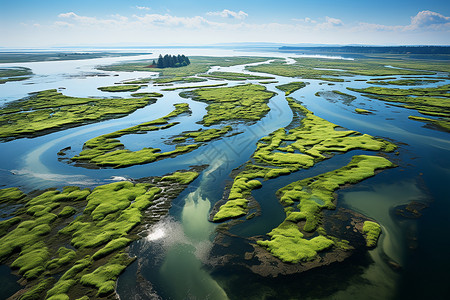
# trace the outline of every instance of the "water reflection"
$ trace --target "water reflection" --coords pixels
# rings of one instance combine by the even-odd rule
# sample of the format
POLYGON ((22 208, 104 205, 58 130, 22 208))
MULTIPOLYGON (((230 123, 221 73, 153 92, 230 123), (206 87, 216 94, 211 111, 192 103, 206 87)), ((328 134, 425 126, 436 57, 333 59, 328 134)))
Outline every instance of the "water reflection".
POLYGON ((365 191, 354 191, 342 193, 342 201, 344 205, 374 219, 382 225, 382 233, 377 248, 368 252, 375 263, 370 265, 365 271, 362 277, 368 280, 362 284, 349 285, 349 288, 334 295, 332 299, 347 299, 351 298, 360 299, 389 299, 394 297, 396 292, 396 286, 400 276, 395 270, 403 266, 405 263, 408 241, 407 240, 409 233, 414 226, 415 220, 403 220, 398 218, 392 213, 396 206, 409 203, 412 201, 418 201, 425 202, 429 201, 427 195, 423 190, 419 188, 416 181, 410 179, 387 184, 376 184, 372 186, 371 190, 365 191), (371 294, 373 297, 366 297, 371 294))
MULTIPOLYGON (((171 217, 166 218, 152 226, 145 239, 147 246, 152 249, 152 255, 151 260, 163 259, 159 266, 158 282, 161 284, 155 288, 166 297, 173 299, 184 299, 188 298, 197 299, 227 299, 226 293, 210 275, 202 268, 202 264, 207 258, 212 245, 210 238, 211 234, 214 230, 215 225, 207 221, 207 217, 211 206, 210 200, 201 197, 201 187, 186 196, 184 206, 181 213, 181 220, 177 221, 171 217)), ((143 268, 143 272, 154 272, 154 270, 143 268)))

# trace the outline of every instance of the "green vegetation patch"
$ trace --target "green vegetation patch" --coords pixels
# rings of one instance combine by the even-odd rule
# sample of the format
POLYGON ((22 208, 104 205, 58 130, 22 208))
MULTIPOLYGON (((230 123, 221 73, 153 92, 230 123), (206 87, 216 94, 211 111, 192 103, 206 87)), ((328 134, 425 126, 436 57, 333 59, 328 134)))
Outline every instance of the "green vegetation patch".
POLYGON ((284 92, 285 92, 285 96, 287 96, 296 91, 306 86, 306 83, 302 82, 292 82, 290 83, 276 86, 276 88, 284 92))
MULTIPOLYGON (((286 209, 286 219, 276 228, 269 233, 270 240, 257 241, 258 245, 262 246, 275 256, 285 262, 294 263, 313 260, 317 258, 317 253, 330 248, 335 244, 333 240, 323 235, 323 230, 320 230, 319 235, 313 238, 307 239, 302 232, 313 232, 317 230, 322 218, 321 211, 324 209, 335 209, 335 191, 345 184, 354 184, 374 175, 376 170, 388 168, 395 166, 384 157, 360 155, 353 157, 351 162, 346 166, 336 170, 310 178, 294 182, 277 191, 280 201, 283 206, 291 206, 295 203, 300 203, 291 209, 286 209)), ((375 225, 369 225, 369 222, 365 222, 364 226, 368 225, 364 232, 367 237, 376 235, 371 226, 375 227, 380 225, 372 222, 375 225)))
POLYGON ((0 84, 3 84, 7 82, 14 81, 21 81, 29 79, 33 73, 32 73, 31 69, 23 67, 15 67, 11 68, 0 68, 0 84))
POLYGON ((260 182, 254 179, 260 178, 267 180, 292 173, 303 168, 307 169, 313 166, 316 162, 324 160, 336 153, 343 153, 358 149, 363 150, 393 152, 397 147, 390 142, 351 130, 336 130, 339 126, 316 116, 292 98, 287 98, 288 102, 294 113, 304 115, 299 126, 289 129, 281 128, 273 132, 268 136, 261 138, 257 145, 257 149, 252 156, 252 162, 247 163, 242 171, 235 177, 226 203, 222 205, 212 218, 213 222, 221 222, 232 218, 236 218, 246 215, 249 211, 248 204, 252 189, 262 186, 260 182))
POLYGON ((396 88, 370 87, 363 89, 357 89, 347 88, 350 90, 358 92, 369 98, 394 103, 400 103, 403 108, 414 109, 423 114, 436 117, 441 117, 436 119, 420 117, 415 116, 411 116, 410 119, 425 122, 447 131, 450 131, 450 85, 444 85, 431 88, 418 88, 402 89, 396 88))
POLYGON ((107 71, 127 71, 131 72, 135 71, 154 72, 159 72, 161 77, 154 81, 157 83, 181 82, 197 82, 197 79, 191 79, 196 81, 191 81, 187 77, 207 72, 212 66, 228 67, 231 66, 268 61, 269 58, 257 57, 207 57, 199 56, 197 57, 189 57, 191 64, 182 67, 172 68, 150 68, 149 66, 153 63, 152 60, 138 61, 137 62, 125 63, 99 67, 99 69, 107 71))
POLYGON ((182 184, 188 184, 197 178, 199 174, 196 172, 176 172, 171 175, 165 176, 160 180, 167 181, 171 181, 176 182, 182 184))
POLYGON ((320 77, 322 78, 318 78, 325 81, 334 82, 344 82, 345 80, 341 78, 325 77, 320 77))
POLYGON ((166 77, 158 78, 154 79, 154 82, 158 84, 175 83, 189 83, 204 82, 208 80, 204 78, 194 77, 181 77, 175 76, 177 77, 173 77, 165 78, 166 77))
POLYGON ((118 85, 101 87, 97 88, 101 91, 106 92, 133 92, 138 90, 143 86, 141 85, 134 85, 130 84, 128 85, 118 85))
POLYGON ((226 72, 221 72, 215 71, 217 72, 213 72, 206 74, 199 75, 199 76, 215 80, 229 80, 234 81, 253 80, 264 80, 275 79, 274 77, 266 76, 260 76, 249 74, 242 73, 226 72))
POLYGON ((445 62, 445 66, 440 66, 436 63, 432 66, 424 62, 416 62, 396 60, 374 59, 363 59, 345 60, 335 59, 313 58, 295 58, 296 63, 292 64, 287 64, 283 61, 278 60, 274 61, 269 64, 263 64, 255 66, 248 66, 246 69, 251 71, 267 73, 275 75, 290 77, 299 77, 309 79, 319 79, 336 81, 337 78, 330 78, 329 76, 335 77, 356 75, 375 76, 408 75, 432 75, 435 73, 421 70, 432 70, 441 71, 449 69, 449 64, 445 62), (400 68, 416 69, 414 70, 398 69, 400 68), (399 68, 392 68, 386 65, 394 66, 399 68))
POLYGON ((134 183, 126 181, 99 186, 92 190, 75 187, 65 187, 62 191, 50 189, 35 197, 24 197, 24 207, 17 210, 15 217, 0 222, 0 228, 9 227, 0 237, 0 263, 9 265, 26 279, 26 291, 20 299, 74 299, 81 294, 91 294, 95 292, 99 298, 110 295, 114 292, 117 276, 134 260, 124 253, 124 248, 139 237, 133 229, 144 222, 155 222, 154 216, 150 219, 146 218, 145 211, 152 206, 155 199, 162 196, 171 200, 198 176, 198 172, 191 171, 187 172, 177 172, 165 177, 170 178, 169 182, 161 181, 160 177, 147 179, 147 183, 134 183), (74 220, 72 216, 62 213, 69 207, 81 214, 74 220), (165 193, 161 193, 163 186, 165 193))
POLYGON ((428 124, 431 124, 437 127, 437 128, 441 128, 449 132, 450 132, 450 122, 448 119, 448 117, 446 120, 440 119, 433 119, 424 117, 416 116, 409 116, 408 118, 412 120, 414 120, 424 122, 428 124))
POLYGON ((423 85, 427 84, 434 83, 442 81, 442 80, 421 79, 410 79, 408 80, 405 79, 401 80, 385 81, 375 80, 367 81, 368 84, 385 85, 392 85, 411 86, 423 85))
POLYGON ((169 123, 169 120, 182 114, 190 112, 189 106, 185 103, 175 104, 175 109, 167 115, 161 118, 107 134, 99 136, 89 140, 84 144, 83 149, 80 154, 71 158, 72 161, 85 162, 99 166, 119 168, 140 164, 150 163, 156 160, 192 151, 200 146, 196 144, 183 146, 177 146, 175 150, 161 153, 159 148, 144 148, 138 151, 132 151, 125 149, 123 144, 117 139, 127 134, 145 133, 151 131, 166 129, 176 125, 176 122, 169 123))
POLYGON ((4 78, 0 78, 0 84, 3 84, 7 82, 22 81, 26 80, 31 78, 31 76, 26 76, 24 77, 16 77, 4 78))
POLYGON ((363 89, 348 88, 349 90, 362 93, 369 94, 385 96, 427 96, 446 97, 450 97, 450 85, 444 85, 435 87, 427 88, 412 88, 406 89, 396 88, 374 87, 370 87, 363 89))
POLYGON ((42 92, 33 93, 28 97, 21 100, 11 102, 7 104, 0 109, 0 139, 12 139, 27 136, 37 136, 87 123, 97 122, 130 114, 136 110, 154 102, 156 99, 146 96, 137 98, 123 99, 78 98, 66 96, 54 90, 40 91, 42 92))
MULTIPOLYGON (((193 138, 195 142, 207 142, 225 135, 226 134, 231 131, 232 131, 232 127, 230 126, 226 126, 219 129, 220 128, 215 128, 204 130, 206 129, 200 129, 196 131, 186 132, 179 137, 179 141, 184 141, 189 138, 193 138)), ((176 137, 174 140, 175 141, 176 137)))
POLYGON ((260 120, 270 109, 266 103, 276 94, 266 90, 265 86, 250 84, 237 86, 229 87, 205 89, 198 89, 191 92, 186 92, 179 94, 184 97, 191 97, 195 100, 205 102, 210 105, 206 107, 207 113, 203 118, 202 122, 206 127, 224 121, 236 120, 255 121, 260 120))
POLYGON ((327 249, 334 245, 333 241, 325 237, 320 235, 311 239, 306 239, 296 224, 289 221, 285 221, 280 225, 267 234, 271 237, 271 240, 260 241, 256 242, 261 246, 267 249, 270 253, 284 262, 291 263, 296 263, 310 261, 316 258, 318 253, 327 249))
POLYGON ((381 233, 381 226, 378 224, 374 222, 370 221, 365 221, 363 227, 363 232, 365 236, 366 242, 367 247, 375 247, 377 244, 378 239, 381 233))
POLYGON ((203 85, 195 86, 177 87, 171 88, 167 88, 161 90, 163 91, 171 91, 183 89, 187 89, 202 88, 216 87, 225 86, 228 84, 226 83, 221 83, 217 84, 203 85))
POLYGON ((0 189, 0 203, 12 201, 10 202, 16 202, 20 200, 26 196, 20 189, 16 188, 6 188, 4 189, 0 189))
POLYGON ((355 108, 355 112, 359 114, 371 114, 371 112, 365 109, 357 108, 355 108))
POLYGON ((87 286, 92 286, 98 289, 97 296, 102 297, 110 294, 114 292, 115 290, 116 281, 121 272, 126 268, 129 263, 129 257, 125 254, 119 254, 111 260, 106 264, 97 268, 94 272, 83 275, 80 280, 80 283, 87 286))
POLYGON ((158 97, 163 97, 163 94, 155 92, 145 92, 141 93, 134 93, 130 95, 133 97, 156 97, 160 98, 158 97))

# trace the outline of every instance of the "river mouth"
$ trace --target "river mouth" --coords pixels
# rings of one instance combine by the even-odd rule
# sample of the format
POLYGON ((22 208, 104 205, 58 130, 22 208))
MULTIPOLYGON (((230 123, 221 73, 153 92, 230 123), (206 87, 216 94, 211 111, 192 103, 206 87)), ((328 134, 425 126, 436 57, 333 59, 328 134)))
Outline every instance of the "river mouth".
MULTIPOLYGON (((440 241, 450 225, 434 217, 446 218, 449 205, 445 200, 450 196, 446 181, 449 177, 448 152, 450 148, 448 133, 432 130, 407 118, 411 111, 404 108, 388 106, 384 102, 372 100, 350 91, 346 87, 360 88, 368 86, 362 79, 369 80, 369 76, 354 76, 343 79, 351 81, 330 86, 319 80, 292 78, 261 73, 252 74, 274 76, 277 83, 264 84, 268 90, 279 93, 269 101, 270 112, 258 122, 236 124, 236 131, 244 133, 214 141, 187 154, 149 164, 120 169, 86 169, 58 161, 55 153, 70 145, 72 153, 79 153, 85 140, 141 122, 165 116, 176 103, 189 103, 193 114, 176 119, 181 123, 168 131, 170 135, 201 128, 200 121, 206 110, 206 104, 194 100, 179 97, 179 91, 165 92, 158 86, 144 87, 143 92, 161 92, 165 95, 155 103, 126 117, 69 129, 30 139, 20 139, 0 144, 2 169, 0 175, 4 186, 19 186, 25 191, 70 185, 92 187, 117 180, 162 175, 194 165, 209 164, 201 177, 174 201, 168 216, 141 234, 142 239, 130 245, 130 254, 137 257, 137 261, 119 277, 117 291, 123 300, 132 295, 158 295, 165 299, 205 298, 220 299, 261 299, 298 297, 320 299, 341 299, 356 298, 379 291, 385 299, 394 298, 407 289, 404 274, 410 271, 419 278, 429 262, 436 266, 441 262, 429 255, 434 244, 448 250, 450 246, 440 241), (256 148, 257 141, 278 128, 289 126, 293 116, 282 92, 274 86, 302 80, 310 84, 291 95, 318 116, 349 129, 402 143, 396 163, 400 167, 382 173, 338 194, 338 208, 352 209, 380 223, 383 231, 378 249, 356 253, 342 262, 296 274, 280 275, 275 278, 261 276, 242 266, 228 265, 221 268, 210 268, 208 260, 213 249, 217 225, 207 221, 210 210, 222 198, 224 189, 232 180, 229 174, 247 161, 256 148), (406 219, 395 214, 396 207, 413 201, 422 201, 428 204, 419 219, 406 219), (355 100, 316 96, 317 92, 330 92, 335 90, 355 96, 355 100), (375 113, 368 115, 354 114, 355 107, 363 107, 375 113), (411 258, 421 259, 417 266, 412 263, 411 258)), ((114 72, 111 76, 71 77, 63 72, 80 75, 79 65, 84 73, 94 71, 95 65, 120 61, 109 58, 89 62, 77 61, 42 64, 26 63, 37 75, 31 84, 16 83, 0 86, 2 103, 23 97, 29 92, 58 87, 65 87, 64 94, 75 96, 111 96, 97 90, 98 86, 110 85, 120 81, 153 76, 152 72, 135 74, 126 72, 114 72)), ((285 218, 285 214, 275 194, 278 189, 290 182, 332 170, 344 166, 351 156, 366 153, 362 151, 353 151, 347 154, 338 155, 307 170, 302 170, 285 177, 263 183, 263 188, 251 194, 261 205, 262 215, 231 227, 230 233, 245 238, 265 235, 285 218)), ((246 55, 273 57, 277 53, 236 53, 229 51, 171 49, 173 53, 181 51, 189 55, 233 56, 246 55)), ((138 135, 129 135, 120 141, 134 151, 147 146, 138 135)), ((172 151, 173 145, 164 144, 165 133, 153 136, 150 132, 148 142, 164 151, 172 151)), ((228 253, 254 251, 252 246, 239 240, 232 242, 228 253)), ((217 71, 253 73, 245 70, 245 65, 221 67, 217 71)), ((446 259, 433 277, 444 285, 444 266, 449 265, 446 259)), ((231 86, 245 83, 215 80, 205 84, 227 83, 231 86)), ((127 98, 130 93, 118 93, 113 95, 127 98)), ((184 87, 189 84, 176 84, 172 87, 184 87)), ((428 287, 437 284, 427 280, 428 287)), ((2 274, 10 271, 2 268, 2 274)), ((291 57, 283 54, 280 58, 291 57)))

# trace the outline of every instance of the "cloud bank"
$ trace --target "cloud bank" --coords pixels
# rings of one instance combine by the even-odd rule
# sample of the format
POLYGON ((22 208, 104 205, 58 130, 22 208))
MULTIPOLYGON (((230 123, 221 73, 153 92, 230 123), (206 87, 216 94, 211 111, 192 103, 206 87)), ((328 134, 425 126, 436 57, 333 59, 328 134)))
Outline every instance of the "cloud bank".
POLYGON ((249 16, 248 15, 248 14, 242 11, 237 12, 226 9, 222 10, 224 11, 208 12, 207 11, 206 15, 211 16, 218 16, 224 18, 229 18, 242 20, 249 16))

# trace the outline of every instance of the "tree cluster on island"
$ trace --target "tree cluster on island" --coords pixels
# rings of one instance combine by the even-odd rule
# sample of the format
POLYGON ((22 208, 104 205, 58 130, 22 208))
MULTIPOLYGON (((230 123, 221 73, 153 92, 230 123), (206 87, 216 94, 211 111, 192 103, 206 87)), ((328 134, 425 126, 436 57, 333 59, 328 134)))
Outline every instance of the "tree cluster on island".
POLYGON ((190 64, 190 62, 189 58, 184 55, 168 55, 166 54, 165 56, 159 55, 157 62, 154 59, 153 62, 152 67, 161 68, 174 68, 186 66, 190 64))

